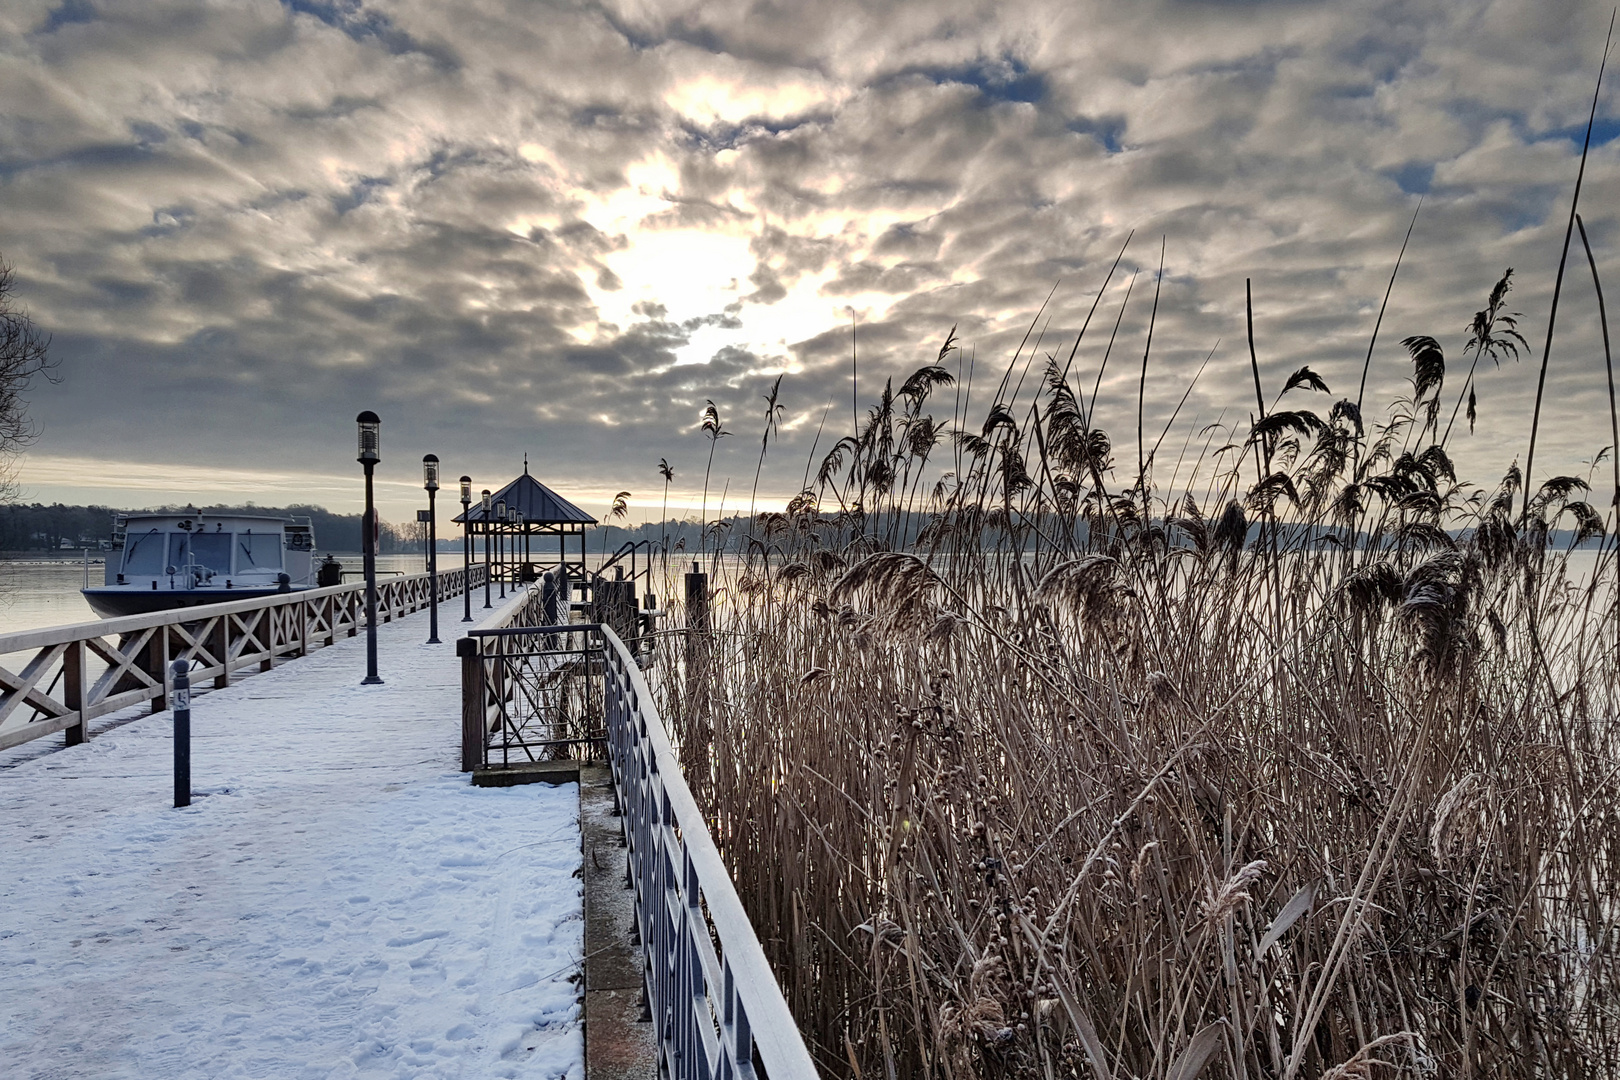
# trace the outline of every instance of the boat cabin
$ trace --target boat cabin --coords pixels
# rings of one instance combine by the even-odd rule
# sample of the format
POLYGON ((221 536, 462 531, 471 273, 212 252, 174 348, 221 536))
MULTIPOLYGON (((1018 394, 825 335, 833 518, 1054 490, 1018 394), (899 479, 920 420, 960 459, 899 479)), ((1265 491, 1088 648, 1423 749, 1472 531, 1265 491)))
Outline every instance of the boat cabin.
POLYGON ((84 589, 85 598, 100 615, 112 616, 310 588, 312 583, 313 530, 308 520, 238 514, 216 515, 189 511, 178 513, 130 514, 116 522, 114 542, 119 551, 108 556, 103 587, 84 589))

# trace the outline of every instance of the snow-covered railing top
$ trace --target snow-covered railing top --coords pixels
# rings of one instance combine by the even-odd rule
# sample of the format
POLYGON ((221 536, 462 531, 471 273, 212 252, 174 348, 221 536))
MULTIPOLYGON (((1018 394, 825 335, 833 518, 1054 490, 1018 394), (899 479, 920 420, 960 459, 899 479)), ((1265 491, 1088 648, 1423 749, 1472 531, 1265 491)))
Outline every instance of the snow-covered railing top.
POLYGON ((683 1080, 751 1080, 756 1056, 770 1080, 815 1080, 816 1070, 700 810, 686 784, 645 678, 633 655, 610 626, 603 625, 604 699, 613 779, 622 809, 638 926, 646 960, 645 982, 664 1075, 683 1080))
MULTIPOLYGON (((227 684, 246 667, 267 670, 277 662, 356 634, 365 625, 364 581, 264 597, 0 634, 0 657, 25 656, 21 665, 0 663, 0 750, 64 730, 70 745, 85 740, 91 720, 150 700, 154 712, 165 709, 171 660, 190 660, 194 688, 212 677, 215 687, 227 684)), ((430 576, 424 573, 381 579, 378 583, 378 619, 385 622, 425 607, 434 600, 430 576)), ((472 566, 470 576, 462 569, 438 573, 440 600, 483 582, 484 566, 472 566)))

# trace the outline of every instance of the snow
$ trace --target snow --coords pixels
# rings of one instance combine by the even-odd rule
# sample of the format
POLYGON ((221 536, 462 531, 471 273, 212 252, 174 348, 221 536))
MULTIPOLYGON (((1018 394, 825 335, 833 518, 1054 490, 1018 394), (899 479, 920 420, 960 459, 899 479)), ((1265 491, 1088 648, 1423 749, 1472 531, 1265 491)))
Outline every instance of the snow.
POLYGON ((582 943, 577 787, 473 788, 459 769, 459 599, 440 607, 442 645, 425 646, 425 612, 379 627, 381 687, 363 687, 364 639, 355 638, 193 699, 193 806, 172 809, 171 716, 165 712, 125 724, 78 746, 35 757, 0 772, 0 1074, 11 1080, 78 1077, 131 1078, 583 1077, 577 982, 582 943))

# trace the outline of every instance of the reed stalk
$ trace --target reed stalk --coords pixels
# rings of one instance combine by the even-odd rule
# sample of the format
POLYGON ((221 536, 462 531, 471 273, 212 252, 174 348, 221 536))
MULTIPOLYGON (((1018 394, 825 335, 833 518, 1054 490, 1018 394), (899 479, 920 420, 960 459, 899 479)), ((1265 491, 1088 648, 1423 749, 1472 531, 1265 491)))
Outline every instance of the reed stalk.
MULTIPOLYGON (((1457 477, 1437 421, 1445 367, 1438 339, 1412 335, 1413 391, 1364 424, 1362 393, 1319 414, 1285 395, 1329 387, 1306 367, 1265 403, 1246 287, 1247 334, 1257 413, 1202 430, 1203 452, 1160 469, 1143 431, 1148 344, 1138 387, 1135 481, 1096 418, 1123 304, 1088 397, 1069 382, 1084 331, 1066 359, 1052 355, 1021 423, 1005 393, 1046 308, 1044 302, 975 422, 973 365, 948 334, 935 360, 877 396, 784 510, 761 513, 716 549, 713 629, 698 649, 660 635, 655 689, 693 789, 819 1067, 828 1076, 1348 1080, 1353 1077, 1620 1077, 1620 621, 1620 560, 1603 557, 1609 523, 1585 501, 1586 479, 1561 475, 1530 486, 1537 409, 1525 468, 1484 484, 1457 477), (948 419, 934 421, 930 395, 955 383, 948 419), (948 432, 953 451, 943 464, 930 456, 948 432)), ((1474 323, 1476 349, 1508 348, 1516 323, 1498 313, 1507 275, 1474 323)), ((1608 361, 1606 312, 1585 227, 1573 210, 1593 276, 1608 361)), ((712 404, 704 419, 710 454, 724 431, 712 404)), ((772 389, 755 485, 778 410, 772 389)), ((1611 362, 1610 447, 1620 445, 1611 362)))
MULTIPOLYGON (((1483 488, 1450 478, 1443 453, 1372 446, 1352 465, 1363 427, 1342 408, 1325 417, 1283 403, 1285 393, 1322 382, 1302 369, 1248 430, 1209 432, 1211 445, 1181 487, 1153 482, 1154 458, 1143 453, 1141 490, 1112 491, 1113 443, 1069 388, 1063 356, 1054 357, 1021 429, 998 399, 975 428, 959 395, 948 406, 962 428, 948 474, 930 466, 929 391, 949 384, 949 336, 938 360, 880 397, 849 442, 862 450, 822 466, 864 509, 823 508, 813 496, 759 516, 730 551, 771 550, 772 559, 722 558, 703 678, 687 681, 682 644, 662 638, 657 691, 711 829, 823 1072, 848 1077, 1259 1077, 1620 1075, 1620 670, 1612 608, 1619 592, 1614 561, 1572 544, 1549 550, 1545 533, 1517 528, 1514 477, 1483 488), (1350 494, 1366 501, 1361 560, 1331 558, 1323 537, 1339 537, 1350 494), (1238 476, 1250 439, 1272 442, 1273 460, 1251 484, 1238 476), (1265 543, 1247 542, 1251 519, 1271 521, 1265 543)), ((1536 515, 1590 522, 1579 484, 1554 478, 1537 497, 1536 515)), ((1411 402, 1396 402, 1383 439, 1397 440, 1411 402)))

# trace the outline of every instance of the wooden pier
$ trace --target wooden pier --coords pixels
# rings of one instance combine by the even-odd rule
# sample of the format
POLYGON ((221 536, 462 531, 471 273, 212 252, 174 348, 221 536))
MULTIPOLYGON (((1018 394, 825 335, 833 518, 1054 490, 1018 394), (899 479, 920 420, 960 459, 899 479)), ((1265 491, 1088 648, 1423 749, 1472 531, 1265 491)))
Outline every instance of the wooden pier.
POLYGON ((583 1072, 588 1078, 749 1076, 756 1062, 775 1080, 808 1080, 817 1075, 703 817, 686 786, 643 670, 654 655, 642 648, 662 612, 637 609, 634 544, 579 581, 591 599, 571 602, 568 554, 539 581, 518 540, 528 519, 495 516, 479 533, 507 547, 506 556, 463 571, 382 581, 370 628, 363 583, 0 636, 0 658, 25 657, 0 668, 0 841, 22 855, 0 887, 0 970, 23 971, 1 1048, 37 1074, 136 1075, 225 1074, 250 1065, 282 1075, 415 1075, 444 1066, 474 1075, 583 1072), (170 662, 190 664, 192 686, 213 686, 191 703, 193 805, 168 808, 170 662), (468 588, 489 592, 492 575, 514 594, 458 639, 427 642, 418 612, 438 601, 438 621, 455 626, 468 588), (59 731, 67 746, 19 763, 4 754, 59 731), (362 631, 376 636, 381 682, 368 676, 362 631), (403 975, 385 996, 370 981, 377 970, 403 975), (301 1054, 346 1054, 335 1070, 301 1054), (379 892, 387 911, 353 919, 379 892), (128 947, 75 953, 88 940, 128 947), (168 1038, 206 1028, 204 1039, 168 1038))
MULTIPOLYGON (((282 1076, 577 1075, 584 1057, 576 970, 584 950, 577 795, 572 787, 477 788, 459 770, 460 667, 453 639, 429 646, 425 613, 405 616, 415 584, 400 580, 378 634, 383 686, 362 686, 364 642, 348 636, 353 610, 344 592, 299 599, 314 632, 306 638, 289 610, 250 609, 206 617, 230 646, 195 658, 216 668, 217 688, 193 698, 193 805, 171 808, 169 716, 148 714, 88 740, 0 769, 0 912, 1 1057, 9 1075, 168 1076, 257 1074, 282 1076)), ((169 623, 137 628, 137 657, 161 634, 176 653, 193 647, 169 623)), ((440 604, 441 626, 462 626, 459 598, 440 604)), ((82 699, 95 707, 119 704, 111 692, 82 699)), ((148 711, 145 695, 123 703, 124 713, 148 711)), ((518 600, 489 614, 498 625, 518 600)))

